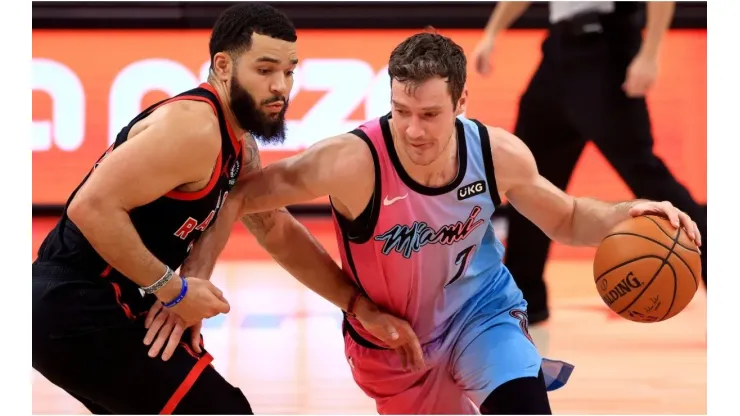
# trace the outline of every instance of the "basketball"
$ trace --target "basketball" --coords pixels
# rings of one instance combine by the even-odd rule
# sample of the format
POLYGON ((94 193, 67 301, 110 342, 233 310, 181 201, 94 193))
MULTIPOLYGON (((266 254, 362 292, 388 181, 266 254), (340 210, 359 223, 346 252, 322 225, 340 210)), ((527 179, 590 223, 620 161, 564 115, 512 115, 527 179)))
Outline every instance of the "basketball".
POLYGON ((697 247, 682 228, 675 229, 666 218, 650 215, 646 215, 629 219, 617 225, 599 245, 594 259, 593 272, 597 291, 607 306, 622 317, 635 322, 650 323, 667 320, 681 312, 692 300, 699 286, 702 270, 700 255, 697 247))

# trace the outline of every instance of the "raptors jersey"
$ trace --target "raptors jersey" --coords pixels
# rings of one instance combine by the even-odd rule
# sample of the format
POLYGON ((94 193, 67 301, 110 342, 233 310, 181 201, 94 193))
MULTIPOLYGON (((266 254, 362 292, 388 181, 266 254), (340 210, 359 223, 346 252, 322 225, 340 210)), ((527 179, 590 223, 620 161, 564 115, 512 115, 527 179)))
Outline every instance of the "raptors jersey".
MULTIPOLYGON (((394 147, 388 115, 366 123, 352 133, 363 139, 371 149, 375 166, 375 187, 373 196, 365 211, 355 221, 348 221, 335 211, 334 215, 343 269, 372 301, 391 313, 409 321, 422 343, 428 343, 444 335, 457 312, 496 286, 496 280, 509 275, 502 263, 504 247, 494 234, 491 218, 500 201, 495 180, 489 137, 486 127, 477 121, 459 117, 456 121, 459 169, 455 178, 446 186, 435 188, 424 186, 414 181, 404 170, 394 147)), ((372 344, 382 346, 381 342, 368 333, 353 318, 349 318, 347 330, 372 344)))
MULTIPOLYGON (((209 182, 202 190, 191 192, 174 190, 147 204, 133 209, 129 214, 133 225, 145 246, 154 256, 174 270, 180 267, 197 239, 215 220, 230 190, 235 184, 241 168, 242 145, 226 121, 222 103, 211 85, 203 83, 199 87, 153 105, 142 112, 120 131, 115 141, 98 160, 70 197, 67 206, 101 161, 109 154, 116 151, 128 138, 130 129, 137 123, 148 116, 161 105, 178 100, 202 101, 210 104, 219 121, 221 136, 221 149, 209 182)), ((117 299, 128 317, 133 319, 138 309, 147 309, 147 304, 153 302, 153 297, 148 297, 148 302, 142 302, 138 286, 107 264, 72 221, 66 216, 66 207, 64 213, 55 227, 41 244, 35 264, 46 265, 58 265, 77 272, 80 276, 113 285, 117 299)))

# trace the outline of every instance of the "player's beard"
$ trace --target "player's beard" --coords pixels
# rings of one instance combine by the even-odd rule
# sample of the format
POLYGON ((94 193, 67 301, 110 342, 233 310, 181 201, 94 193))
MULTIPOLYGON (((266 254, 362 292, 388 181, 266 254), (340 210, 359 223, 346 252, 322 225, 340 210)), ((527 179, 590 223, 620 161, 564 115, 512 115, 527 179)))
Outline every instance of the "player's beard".
POLYGON ((285 138, 285 114, 287 110, 289 101, 287 97, 283 97, 275 96, 265 100, 260 104, 265 105, 276 102, 284 102, 284 106, 277 116, 273 118, 262 112, 254 99, 246 89, 242 88, 237 77, 233 74, 230 90, 230 106, 233 112, 237 122, 241 128, 251 133, 260 143, 267 144, 280 144, 284 142, 285 138))

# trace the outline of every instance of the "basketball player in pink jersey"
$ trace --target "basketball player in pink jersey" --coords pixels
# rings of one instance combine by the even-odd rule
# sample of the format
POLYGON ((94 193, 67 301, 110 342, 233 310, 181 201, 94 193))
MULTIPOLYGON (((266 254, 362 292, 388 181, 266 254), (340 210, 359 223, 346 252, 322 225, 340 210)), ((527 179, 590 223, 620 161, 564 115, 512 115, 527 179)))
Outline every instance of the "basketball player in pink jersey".
POLYGON ((345 353, 356 383, 376 402, 379 414, 474 414, 551 414, 547 393, 565 384, 574 366, 541 358, 527 331, 527 305, 502 261, 504 250, 489 220, 503 196, 554 240, 573 245, 597 245, 613 226, 629 217, 649 213, 663 214, 700 244, 700 236, 693 221, 667 202, 636 201, 613 204, 567 195, 541 177, 527 147, 514 135, 461 116, 467 105, 466 60, 463 50, 450 39, 436 34, 423 33, 408 38, 392 52, 389 65, 392 110, 388 115, 369 121, 353 132, 319 142, 302 154, 274 163, 251 175, 235 187, 212 231, 205 235, 188 260, 199 275, 209 275, 218 253, 223 249, 233 222, 246 213, 271 209, 330 195, 343 268, 364 296, 387 311, 410 322, 422 345, 423 361, 401 349, 394 351, 364 328, 350 313, 344 315, 345 353))

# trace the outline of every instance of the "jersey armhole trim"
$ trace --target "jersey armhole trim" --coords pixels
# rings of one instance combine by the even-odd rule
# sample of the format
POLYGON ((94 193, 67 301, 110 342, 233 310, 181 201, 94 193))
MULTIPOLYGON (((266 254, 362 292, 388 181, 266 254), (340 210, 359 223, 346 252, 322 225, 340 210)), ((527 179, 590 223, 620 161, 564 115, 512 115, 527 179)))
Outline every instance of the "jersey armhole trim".
POLYGON ((498 208, 501 204, 501 199, 498 190, 495 174, 490 138, 487 127, 475 119, 471 119, 477 126, 479 131, 479 135, 485 171, 491 198, 494 204, 494 208, 498 208))
POLYGON ((373 159, 374 171, 374 185, 373 192, 367 205, 359 215, 353 220, 346 219, 342 214, 338 212, 330 198, 331 209, 334 213, 341 231, 345 238, 352 243, 361 244, 366 243, 372 236, 379 217, 380 209, 381 179, 379 156, 371 140, 363 130, 359 129, 355 129, 349 133, 354 135, 363 140, 370 150, 373 159))
MULTIPOLYGON (((196 200, 205 197, 214 187, 218 181, 222 166, 222 155, 223 149, 218 153, 218 157, 209 181, 205 187, 196 191, 183 191, 173 190, 165 194, 164 196, 171 199, 190 201, 196 200)), ((215 103, 210 99, 206 97, 195 95, 180 95, 164 101, 150 110, 153 112, 162 105, 177 101, 186 100, 204 102, 208 103, 212 108, 216 116, 220 118, 218 110, 215 103)))
POLYGON ((223 157, 223 151, 220 151, 209 181, 205 187, 196 191, 185 191, 173 190, 165 194, 164 196, 171 199, 186 201, 193 201, 204 197, 210 193, 218 182, 222 171, 223 163, 222 159, 223 157))

